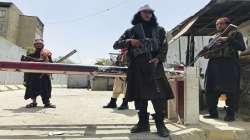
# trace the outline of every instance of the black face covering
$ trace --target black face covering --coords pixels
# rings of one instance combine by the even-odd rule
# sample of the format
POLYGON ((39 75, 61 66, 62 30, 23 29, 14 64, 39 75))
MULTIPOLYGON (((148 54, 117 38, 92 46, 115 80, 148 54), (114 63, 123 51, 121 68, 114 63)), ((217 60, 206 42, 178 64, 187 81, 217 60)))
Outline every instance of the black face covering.
POLYGON ((154 27, 151 23, 150 21, 143 21, 142 24, 146 37, 151 38, 152 38, 152 31, 154 27))

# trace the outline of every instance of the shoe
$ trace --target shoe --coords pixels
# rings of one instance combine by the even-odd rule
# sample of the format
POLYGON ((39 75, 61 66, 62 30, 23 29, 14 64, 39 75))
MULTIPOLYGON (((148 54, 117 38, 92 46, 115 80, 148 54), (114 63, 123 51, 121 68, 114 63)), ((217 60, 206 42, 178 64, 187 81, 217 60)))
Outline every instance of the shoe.
POLYGON ((157 128, 157 132, 158 136, 163 137, 168 137, 170 135, 170 131, 166 128, 164 121, 164 113, 157 113, 152 115, 154 120, 155 120, 156 128, 157 128))
POLYGON ((235 121, 235 115, 234 111, 230 108, 228 107, 224 107, 225 111, 226 109, 226 114, 224 118, 224 121, 229 122, 231 122, 235 121))
POLYGON ((45 108, 56 108, 56 106, 50 103, 49 104, 45 104, 44 107, 45 108))
POLYGON ((139 112, 138 114, 139 120, 137 124, 130 129, 131 133, 135 133, 148 132, 150 131, 149 118, 149 113, 143 113, 139 112))
POLYGON ((27 108, 33 108, 37 107, 37 103, 31 103, 25 106, 27 108))
POLYGON ((117 108, 117 104, 116 103, 117 99, 115 98, 111 98, 110 102, 106 105, 102 107, 105 108, 117 108))
POLYGON ((118 107, 118 110, 124 110, 129 109, 128 105, 128 101, 124 98, 123 97, 123 101, 120 107, 118 107))

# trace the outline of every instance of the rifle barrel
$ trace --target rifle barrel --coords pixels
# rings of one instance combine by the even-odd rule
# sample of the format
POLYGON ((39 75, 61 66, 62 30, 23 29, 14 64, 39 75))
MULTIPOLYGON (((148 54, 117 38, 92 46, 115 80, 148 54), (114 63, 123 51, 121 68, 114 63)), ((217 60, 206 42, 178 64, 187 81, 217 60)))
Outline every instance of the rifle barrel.
POLYGON ((74 50, 69 53, 60 59, 56 61, 56 63, 60 63, 67 59, 77 52, 78 51, 74 49, 74 50))

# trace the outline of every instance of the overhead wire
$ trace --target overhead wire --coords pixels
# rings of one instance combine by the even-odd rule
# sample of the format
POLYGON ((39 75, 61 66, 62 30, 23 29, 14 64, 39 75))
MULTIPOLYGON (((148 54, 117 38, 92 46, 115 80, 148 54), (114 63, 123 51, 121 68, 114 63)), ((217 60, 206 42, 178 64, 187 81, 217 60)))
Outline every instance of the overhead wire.
POLYGON ((99 15, 103 14, 119 7, 128 2, 130 0, 124 0, 119 3, 108 8, 98 11, 94 13, 89 14, 81 17, 71 19, 59 20, 49 22, 46 24, 60 24, 73 22, 77 22, 88 19, 88 18, 95 17, 99 15))

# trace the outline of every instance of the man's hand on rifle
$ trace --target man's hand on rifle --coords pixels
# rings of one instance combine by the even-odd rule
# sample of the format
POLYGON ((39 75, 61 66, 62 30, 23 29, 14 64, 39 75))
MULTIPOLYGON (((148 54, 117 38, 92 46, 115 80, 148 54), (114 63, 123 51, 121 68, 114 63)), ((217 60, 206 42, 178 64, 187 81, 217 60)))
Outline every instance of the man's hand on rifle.
POLYGON ((142 45, 141 41, 140 41, 136 39, 127 39, 127 43, 131 44, 133 47, 140 47, 142 45))
POLYGON ((150 60, 149 63, 152 63, 157 64, 161 61, 157 58, 154 58, 150 60))

